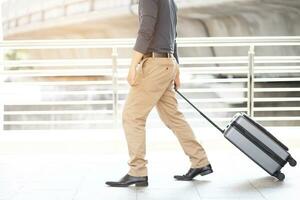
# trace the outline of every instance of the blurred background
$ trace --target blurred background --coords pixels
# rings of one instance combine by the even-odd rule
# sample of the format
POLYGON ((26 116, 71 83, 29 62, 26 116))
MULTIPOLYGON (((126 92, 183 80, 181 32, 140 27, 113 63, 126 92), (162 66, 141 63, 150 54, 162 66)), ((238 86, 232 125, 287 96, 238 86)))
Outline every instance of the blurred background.
MULTIPOLYGON (((127 146, 122 126, 122 110, 129 88, 126 79, 132 49, 138 29, 137 0, 1 0, 0 51, 0 200, 66 200, 133 199, 189 200, 212 199, 299 200, 300 170, 286 166, 283 171, 286 175, 286 182, 279 182, 272 178, 225 139, 181 98, 177 97, 180 108, 207 152, 215 174, 190 182, 175 182, 172 175, 184 173, 189 167, 189 161, 170 130, 162 124, 155 109, 150 113, 147 123, 147 154, 150 184, 148 188, 134 188, 118 189, 106 187, 104 181, 117 180, 127 171, 127 146)), ((299 128, 300 122, 300 0, 176 0, 178 8, 178 40, 182 86, 180 90, 192 102, 221 126, 226 126, 237 112, 245 112, 267 128, 275 136, 290 148, 291 155, 299 162, 300 152, 299 128)))
MULTIPOLYGON (((125 79, 132 45, 137 34, 138 23, 137 12, 137 0, 23 0, 8 0, 2 2, 2 18, 3 40, 9 42, 3 50, 5 63, 3 67, 7 74, 4 78, 6 96, 3 111, 4 130, 43 129, 59 129, 82 128, 95 129, 114 126, 120 127, 122 108, 128 89, 125 79), (41 40, 60 40, 60 42, 45 41, 37 44, 41 40), (113 39, 103 41, 93 39, 113 39)), ((179 49, 182 70, 183 92, 218 122, 225 125, 236 112, 247 112, 265 125, 274 126, 298 126, 300 121, 299 60, 300 49, 294 40, 286 40, 288 44, 281 40, 280 36, 300 36, 300 0, 176 0, 179 9, 178 18, 178 33, 179 49), (249 91, 249 55, 249 49, 253 42, 261 41, 254 49, 255 56, 260 57, 256 65, 258 72, 254 77, 253 100, 249 91), (258 40, 251 37, 270 37, 276 36, 275 40, 258 40), (233 37, 247 37, 246 41, 240 40, 228 41, 233 37), (213 38, 209 41, 196 40, 197 38, 213 38), (213 37, 228 37, 216 41, 213 37), (262 45, 273 42, 278 44, 262 45), (183 38, 193 38, 188 41, 183 38)), ((203 126, 203 123, 199 123, 197 114, 182 102, 182 108, 187 118, 196 126, 203 126)), ((154 111, 149 122, 152 126, 161 125, 154 111)))

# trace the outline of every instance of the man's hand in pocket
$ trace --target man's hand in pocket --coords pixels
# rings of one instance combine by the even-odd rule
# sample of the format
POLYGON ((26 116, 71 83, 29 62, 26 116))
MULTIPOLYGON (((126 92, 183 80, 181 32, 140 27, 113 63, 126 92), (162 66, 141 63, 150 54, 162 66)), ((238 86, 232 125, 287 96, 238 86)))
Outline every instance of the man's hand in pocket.
POLYGON ((132 66, 129 68, 128 77, 127 75, 127 80, 129 84, 129 85, 133 86, 136 76, 136 67, 132 66))
POLYGON ((130 66, 127 78, 127 80, 129 84, 129 85, 133 86, 134 83, 136 78, 136 68, 141 60, 143 56, 143 54, 134 50, 133 53, 131 62, 131 66, 130 66))

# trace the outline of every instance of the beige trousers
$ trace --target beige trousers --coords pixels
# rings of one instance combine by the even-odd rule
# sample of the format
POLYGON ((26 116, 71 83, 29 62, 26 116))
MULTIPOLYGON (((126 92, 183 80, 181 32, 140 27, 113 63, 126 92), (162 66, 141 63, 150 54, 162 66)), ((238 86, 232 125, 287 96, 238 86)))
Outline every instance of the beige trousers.
POLYGON ((133 176, 147 176, 147 170, 145 157, 146 151, 145 127, 147 116, 155 105, 161 119, 168 128, 170 128, 177 137, 186 155, 190 158, 191 164, 191 168, 196 168, 205 166, 209 164, 206 154, 202 146, 197 142, 195 137, 191 128, 184 118, 183 114, 179 111, 174 89, 173 88, 175 76, 178 71, 178 64, 174 58, 145 58, 138 67, 134 84, 130 89, 130 91, 127 97, 122 116, 123 127, 126 135, 130 159, 128 163, 130 167, 129 174, 133 176))

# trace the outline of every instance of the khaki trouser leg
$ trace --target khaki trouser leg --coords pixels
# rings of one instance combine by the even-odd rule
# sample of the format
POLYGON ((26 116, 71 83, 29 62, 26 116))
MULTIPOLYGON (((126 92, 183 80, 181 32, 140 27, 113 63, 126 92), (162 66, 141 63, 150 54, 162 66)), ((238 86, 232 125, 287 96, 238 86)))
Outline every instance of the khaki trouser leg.
POLYGON ((144 60, 137 71, 136 80, 134 86, 130 88, 130 91, 127 97, 123 112, 123 126, 126 137, 130 159, 128 163, 130 167, 129 174, 133 176, 147 176, 147 160, 145 160, 146 147, 145 128, 146 120, 148 115, 174 78, 176 71, 175 59, 159 58, 149 58, 144 60))
POLYGON ((209 164, 205 151, 201 145, 197 141, 191 128, 185 119, 183 115, 178 109, 178 104, 176 98, 175 93, 171 85, 167 91, 166 91, 158 102, 156 107, 160 117, 167 127, 170 128, 177 137, 186 155, 190 158, 191 164, 191 168, 197 168, 205 166, 209 164))
POLYGON ((147 176, 147 167, 146 169, 147 160, 144 159, 146 151, 145 125, 147 116, 155 104, 155 100, 151 98, 148 94, 135 87, 131 88, 131 89, 126 101, 126 103, 123 112, 123 126, 126 136, 127 141, 130 160, 128 163, 130 167, 129 174, 133 176, 147 176))

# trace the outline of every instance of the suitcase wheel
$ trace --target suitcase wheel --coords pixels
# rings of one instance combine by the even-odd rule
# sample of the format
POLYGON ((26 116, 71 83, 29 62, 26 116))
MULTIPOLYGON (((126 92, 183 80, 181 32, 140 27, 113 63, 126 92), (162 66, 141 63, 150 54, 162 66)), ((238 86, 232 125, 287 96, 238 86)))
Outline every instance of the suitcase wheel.
POLYGON ((297 161, 290 156, 287 161, 290 165, 290 166, 295 167, 297 165, 297 161))
POLYGON ((274 174, 274 178, 275 176, 279 181, 283 181, 285 179, 285 175, 283 173, 279 172, 278 172, 274 174))

